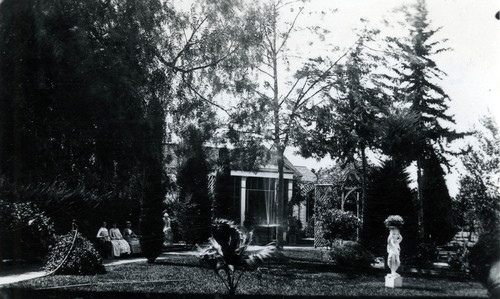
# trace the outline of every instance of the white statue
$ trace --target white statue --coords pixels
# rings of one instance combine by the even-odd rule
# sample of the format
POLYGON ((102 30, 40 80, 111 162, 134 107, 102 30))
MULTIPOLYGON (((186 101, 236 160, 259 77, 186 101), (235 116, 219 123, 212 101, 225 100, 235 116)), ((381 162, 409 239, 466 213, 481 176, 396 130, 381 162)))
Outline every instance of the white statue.
POLYGON ((164 235, 164 241, 163 245, 166 246, 171 246, 172 244, 172 238, 171 221, 167 212, 165 212, 163 217, 164 225, 163 231, 164 235))
POLYGON ((396 272, 400 265, 400 244, 403 238, 400 233, 399 228, 395 227, 390 227, 390 232, 387 241, 388 263, 389 269, 390 267, 392 277, 396 277, 400 276, 396 272))

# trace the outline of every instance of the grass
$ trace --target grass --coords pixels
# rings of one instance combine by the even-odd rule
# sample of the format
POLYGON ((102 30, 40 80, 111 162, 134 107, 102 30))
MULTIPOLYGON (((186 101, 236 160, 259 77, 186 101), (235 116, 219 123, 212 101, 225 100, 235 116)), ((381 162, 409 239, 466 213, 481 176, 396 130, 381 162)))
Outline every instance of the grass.
MULTIPOLYGON (((338 271, 322 260, 320 251, 288 251, 284 252, 285 258, 264 265, 260 270, 245 273, 236 294, 255 295, 303 296, 379 296, 383 297, 398 296, 408 297, 415 296, 438 297, 487 297, 487 292, 479 283, 468 281, 456 281, 440 278, 404 277, 404 288, 390 289, 384 287, 384 272, 372 271, 368 272, 338 271)), ((196 294, 226 294, 226 290, 211 270, 204 268, 195 256, 170 256, 160 259, 156 264, 134 263, 107 267, 108 273, 102 275, 84 276, 56 275, 22 282, 10 286, 17 289, 32 290, 72 285, 62 290, 100 292, 162 293, 183 295, 196 294)))

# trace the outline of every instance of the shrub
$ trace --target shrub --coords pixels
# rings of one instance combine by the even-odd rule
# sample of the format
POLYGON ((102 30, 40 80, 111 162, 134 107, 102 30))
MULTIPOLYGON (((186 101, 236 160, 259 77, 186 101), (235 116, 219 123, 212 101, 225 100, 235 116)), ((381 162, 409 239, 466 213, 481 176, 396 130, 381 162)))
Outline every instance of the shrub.
POLYGON ((199 260, 209 267, 221 279, 228 290, 230 295, 235 295, 239 283, 243 272, 254 268, 266 259, 273 257, 277 255, 277 248, 273 245, 268 245, 257 251, 251 253, 247 251, 248 247, 252 240, 252 233, 247 233, 243 231, 230 220, 222 219, 216 219, 212 224, 212 237, 209 238, 209 244, 202 248, 197 245, 199 260))
POLYGON ((55 270, 55 274, 89 275, 105 273, 105 269, 102 263, 102 258, 89 240, 84 237, 78 232, 71 252, 68 254, 74 239, 74 232, 72 231, 64 235, 58 236, 54 245, 50 247, 50 251, 45 261, 45 270, 49 272, 55 270), (68 255, 67 256, 66 260, 63 259, 68 255), (57 268, 60 264, 61 266, 57 268))
POLYGON ((48 251, 48 247, 54 236, 54 229, 51 220, 33 204, 28 202, 22 203, 11 203, 0 200, 0 258, 5 259, 39 259, 45 257, 48 251))
POLYGON ((494 277, 489 278, 491 266, 500 261, 500 228, 496 228, 493 231, 484 233, 480 236, 478 241, 470 251, 470 269, 472 276, 490 288, 494 283, 493 281, 489 281, 494 277))
POLYGON ((343 267, 356 268, 369 268, 374 261, 374 255, 357 242, 351 241, 346 241, 341 244, 337 243, 333 244, 330 251, 328 252, 329 258, 335 265, 343 267))
POLYGON ((308 221, 304 230, 305 237, 310 238, 314 238, 314 235, 315 219, 313 215, 308 221))
POLYGON ((330 209, 325 211, 321 216, 321 226, 323 234, 323 238, 331 242, 337 239, 349 239, 353 237, 356 229, 360 225, 360 220, 351 212, 346 211, 342 211, 338 209, 330 209))
POLYGON ((421 267, 423 267, 431 265, 437 259, 438 253, 435 246, 432 244, 426 243, 422 243, 417 245, 415 254, 410 260, 410 262, 416 266, 421 267))
POLYGON ((469 271, 469 256, 470 252, 466 246, 463 246, 457 250, 455 254, 451 255, 448 259, 448 263, 450 267, 450 269, 461 272, 466 273, 470 272, 469 271))

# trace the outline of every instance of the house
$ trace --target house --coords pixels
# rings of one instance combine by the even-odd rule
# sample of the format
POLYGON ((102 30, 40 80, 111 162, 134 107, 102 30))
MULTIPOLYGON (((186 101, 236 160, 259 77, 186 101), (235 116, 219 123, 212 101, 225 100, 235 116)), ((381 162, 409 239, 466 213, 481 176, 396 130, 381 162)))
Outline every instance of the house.
MULTIPOLYGON (((259 167, 255 170, 242 170, 235 167, 230 169, 230 179, 226 181, 227 187, 225 196, 229 198, 232 205, 232 213, 230 217, 242 226, 254 228, 257 243, 265 243, 276 237, 276 229, 279 225, 286 234, 286 223, 278 223, 276 195, 278 179, 278 169, 275 157, 271 154, 268 164, 259 167)), ((283 173, 284 183, 284 214, 282 218, 286 220, 293 215, 299 219, 305 224, 312 215, 313 198, 301 203, 290 209, 290 203, 294 195, 294 190, 301 190, 296 186, 300 182, 314 188, 315 175, 304 166, 294 166, 285 156, 283 173)), ((166 168, 168 176, 175 181, 175 175, 182 161, 175 157, 175 145, 171 144, 165 147, 168 156, 166 168)), ((222 150, 229 150, 212 146, 206 146, 206 154, 210 164, 216 169, 222 150)), ((216 171, 210 175, 209 182, 211 193, 215 196, 215 185, 216 171)))

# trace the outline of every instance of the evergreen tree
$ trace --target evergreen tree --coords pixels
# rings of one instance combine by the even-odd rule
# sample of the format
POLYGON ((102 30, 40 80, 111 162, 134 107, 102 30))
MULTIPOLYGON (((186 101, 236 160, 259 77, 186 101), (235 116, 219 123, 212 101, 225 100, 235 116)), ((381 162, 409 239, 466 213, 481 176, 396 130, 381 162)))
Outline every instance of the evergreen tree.
POLYGON ((209 193, 208 186, 208 176, 210 172, 210 168, 205 151, 204 144, 208 137, 204 132, 191 125, 185 131, 183 144, 179 152, 185 159, 178 172, 177 179, 177 184, 179 188, 179 198, 181 205, 183 205, 182 215, 178 215, 179 226, 182 234, 186 242, 190 244, 205 242, 210 235, 212 203, 209 193))
POLYGON ((456 231, 453 218, 452 201, 447 188, 445 179, 445 175, 437 155, 431 155, 428 159, 424 160, 422 182, 422 191, 424 215, 423 221, 425 234, 426 232, 425 241, 437 245, 441 245, 445 244, 452 239, 456 231))
MULTIPOLYGON (((159 1, 81 1, 77 0, 19 1, 6 0, 0 4, 0 113, 0 172, 18 190, 29 185, 63 186, 76 192, 82 188, 100 197, 105 196, 108 201, 91 204, 106 212, 90 220, 88 229, 93 231, 104 218, 115 221, 133 220, 138 218, 138 201, 142 188, 143 144, 150 141, 143 134, 147 102, 152 94, 159 95, 164 94, 166 79, 151 56, 158 37, 161 5, 159 1)), ((82 209, 59 209, 53 217, 56 222, 67 213, 79 213, 82 209)), ((48 199, 39 206, 50 206, 48 199)), ((18 193, 16 200, 23 200, 18 193)), ((78 218, 79 214, 68 217, 78 218)))
MULTIPOLYGON (((433 40, 434 36, 440 29, 431 29, 431 25, 427 17, 428 13, 425 0, 417 0, 415 4, 404 8, 409 34, 403 39, 389 38, 389 50, 397 61, 394 65, 393 71, 398 75, 396 82, 396 95, 401 101, 410 105, 410 110, 418 117, 417 128, 420 137, 415 145, 416 151, 419 214, 420 228, 429 227, 421 222, 426 218, 423 202, 428 200, 423 197, 423 182, 422 173, 425 160, 437 158, 442 164, 449 165, 445 156, 444 144, 464 136, 451 129, 445 125, 455 123, 453 117, 447 114, 449 97, 446 93, 436 82, 442 79, 445 73, 439 69, 432 56, 450 49, 442 46, 446 40, 433 40)), ((427 233, 421 230, 420 237, 424 237, 427 233)))
POLYGON ((386 255, 387 229, 384 224, 384 220, 390 215, 398 215, 402 216, 405 222, 402 232, 404 240, 401 244, 403 254, 407 255, 412 253, 417 244, 418 234, 416 211, 413 201, 414 194, 409 186, 410 181, 404 165, 394 160, 386 160, 381 167, 371 173, 366 206, 364 211, 365 215, 363 224, 362 241, 365 246, 372 251, 382 255, 386 255))
POLYGON ((220 218, 232 220, 236 220, 237 214, 235 210, 235 204, 233 200, 233 184, 231 174, 230 152, 227 148, 223 148, 219 150, 219 157, 217 163, 219 168, 216 175, 215 190, 213 208, 213 218, 215 219, 220 218))
POLYGON ((334 91, 324 94, 328 101, 325 105, 315 107, 308 112, 316 124, 316 131, 305 134, 306 140, 300 142, 303 156, 317 155, 321 156, 328 153, 333 157, 345 164, 361 160, 361 206, 365 206, 366 196, 366 188, 368 161, 366 154, 368 150, 379 147, 377 125, 381 120, 382 116, 387 113, 388 102, 374 72, 380 58, 367 52, 365 46, 377 31, 365 31, 347 56, 347 61, 342 65, 336 68, 336 82, 334 91), (311 134, 315 138, 310 138, 311 134))
POLYGON ((143 182, 143 190, 140 202, 140 220, 139 224, 141 248, 149 263, 154 263, 156 259, 162 252, 162 245, 164 240, 162 216, 163 218, 163 200, 165 199, 167 179, 164 171, 163 142, 165 134, 164 119, 165 115, 159 99, 152 98, 148 105, 147 121, 144 127, 144 133, 145 139, 149 141, 144 143, 143 182))

